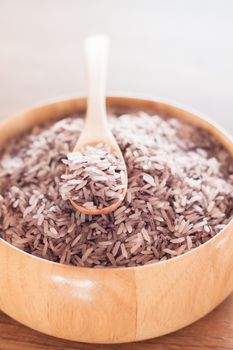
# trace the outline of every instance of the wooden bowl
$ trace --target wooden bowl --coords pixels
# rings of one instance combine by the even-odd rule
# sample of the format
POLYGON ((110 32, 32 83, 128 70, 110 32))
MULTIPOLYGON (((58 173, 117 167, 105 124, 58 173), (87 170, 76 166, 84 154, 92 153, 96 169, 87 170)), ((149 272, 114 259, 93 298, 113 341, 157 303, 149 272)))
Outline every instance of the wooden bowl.
MULTIPOLYGON (((225 299, 233 289, 233 219, 226 228, 206 243, 183 255, 170 260, 140 267, 128 268, 112 268, 98 269, 74 267, 51 262, 32 256, 15 248, 1 239, 0 244, 0 309, 16 320, 34 329, 50 335, 72 340, 95 343, 114 343, 136 341, 159 336, 179 329, 199 319, 209 312, 225 299)), ((119 109, 123 112, 136 109, 184 119, 206 129, 222 142, 233 155, 233 141, 211 123, 200 117, 177 107, 156 101, 118 97, 108 97, 107 102, 109 107, 119 109)), ((77 111, 85 111, 86 99, 72 99, 43 106, 8 119, 0 125, 0 137, 1 143, 19 132, 47 119, 56 119, 77 111)))

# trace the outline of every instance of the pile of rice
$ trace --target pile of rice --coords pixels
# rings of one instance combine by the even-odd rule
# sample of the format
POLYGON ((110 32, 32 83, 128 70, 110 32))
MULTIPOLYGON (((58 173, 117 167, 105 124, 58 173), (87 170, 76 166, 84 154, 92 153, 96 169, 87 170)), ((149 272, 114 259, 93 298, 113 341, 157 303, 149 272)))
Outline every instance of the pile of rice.
POLYGON ((38 126, 8 142, 0 157, 0 234, 3 239, 15 246, 29 253, 52 261, 80 266, 94 267, 119 266, 137 266, 168 259, 184 253, 202 244, 218 233, 231 220, 233 213, 233 160, 226 150, 205 131, 174 119, 164 119, 156 115, 151 116, 141 112, 134 115, 125 115, 111 118, 111 127, 126 160, 129 181, 127 194, 121 206, 114 212, 108 215, 96 216, 87 216, 75 210, 68 200, 64 200, 60 194, 61 178, 65 171, 64 161, 76 142, 83 126, 83 120, 77 116, 71 116, 54 123, 38 126))
POLYGON ((123 192, 126 188, 126 178, 124 162, 116 153, 111 150, 110 145, 99 143, 94 146, 87 146, 76 152, 72 152, 67 155, 67 159, 63 161, 67 168, 67 173, 61 176, 62 181, 60 189, 61 196, 65 200, 70 199, 87 209, 100 209, 111 205, 124 199, 123 192))

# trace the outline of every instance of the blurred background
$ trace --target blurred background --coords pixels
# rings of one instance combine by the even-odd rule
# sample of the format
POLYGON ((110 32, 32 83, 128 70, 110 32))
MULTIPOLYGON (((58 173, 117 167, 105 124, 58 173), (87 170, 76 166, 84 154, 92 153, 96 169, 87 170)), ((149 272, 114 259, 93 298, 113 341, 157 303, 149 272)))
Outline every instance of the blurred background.
POLYGON ((67 0, 0 0, 0 117, 4 117, 28 107, 58 97, 84 95, 86 91, 83 39, 90 34, 105 33, 111 37, 111 51, 108 81, 108 94, 119 92, 127 94, 140 93, 151 96, 156 96, 183 104, 200 111, 217 121, 233 133, 232 111, 233 99, 233 0, 227 0, 67 0))

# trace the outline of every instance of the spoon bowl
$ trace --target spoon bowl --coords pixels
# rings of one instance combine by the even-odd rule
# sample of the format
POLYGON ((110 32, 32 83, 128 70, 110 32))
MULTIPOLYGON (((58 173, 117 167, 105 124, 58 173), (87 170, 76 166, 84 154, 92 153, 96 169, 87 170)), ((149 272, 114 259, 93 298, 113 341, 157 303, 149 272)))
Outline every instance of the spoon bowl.
MULTIPOLYGON (((70 198, 71 199, 69 199, 74 208, 83 213, 87 215, 98 215, 107 214, 116 210, 122 203, 127 191, 128 183, 127 171, 124 159, 120 149, 114 138, 112 134, 108 136, 110 137, 109 138, 105 144, 106 144, 111 147, 112 154, 116 154, 119 158, 123 160, 125 167, 125 175, 126 173, 124 187, 121 194, 122 194, 122 198, 120 201, 120 199, 116 201, 112 204, 103 208, 95 209, 90 209, 86 208, 82 205, 80 205, 75 201, 70 198), (112 139, 111 141, 111 137, 112 135, 112 139)), ((99 140, 97 140, 90 142, 87 143, 87 144, 80 142, 77 143, 73 151, 74 152, 79 152, 81 149, 87 147, 85 146, 90 146, 94 147, 100 143, 103 143, 103 139, 99 140)), ((65 173, 68 174, 68 168, 65 173)))

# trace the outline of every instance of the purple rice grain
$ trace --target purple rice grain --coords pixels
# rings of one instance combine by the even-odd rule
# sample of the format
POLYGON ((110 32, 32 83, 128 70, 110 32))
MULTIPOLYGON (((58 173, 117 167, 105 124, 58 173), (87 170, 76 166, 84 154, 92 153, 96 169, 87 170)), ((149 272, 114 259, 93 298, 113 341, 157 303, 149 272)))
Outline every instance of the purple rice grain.
POLYGON ((2 151, 0 161, 0 236, 12 245, 31 254, 51 261, 78 266, 99 267, 137 266, 167 260, 199 246, 209 240, 225 227, 231 219, 233 214, 233 159, 225 149, 206 131, 173 118, 165 119, 155 115, 151 116, 139 111, 133 115, 121 115, 110 119, 112 130, 121 149, 127 165, 128 179, 128 190, 121 207, 111 214, 98 216, 91 216, 82 214, 74 209, 68 200, 64 200, 59 192, 65 169, 65 161, 72 150, 83 126, 83 120, 78 116, 70 116, 59 121, 34 127, 30 132, 26 132, 9 141, 2 151))

